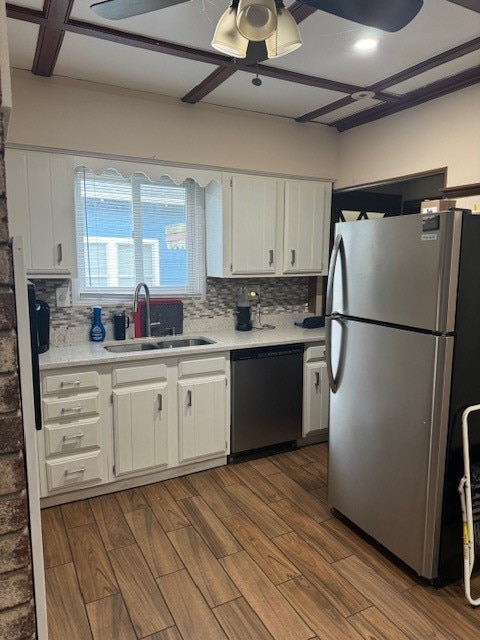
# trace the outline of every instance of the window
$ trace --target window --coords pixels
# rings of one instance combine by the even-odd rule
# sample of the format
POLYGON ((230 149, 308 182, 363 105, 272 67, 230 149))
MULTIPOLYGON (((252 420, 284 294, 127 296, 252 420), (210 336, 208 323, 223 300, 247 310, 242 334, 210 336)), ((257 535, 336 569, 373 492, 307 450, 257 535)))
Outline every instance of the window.
POLYGON ((180 186, 166 176, 154 182, 138 171, 128 178, 111 169, 98 176, 83 166, 75 169, 75 199, 78 266, 78 292, 80 299, 119 298, 132 295, 132 290, 138 282, 146 282, 152 294, 162 296, 198 296, 203 294, 205 276, 204 263, 204 190, 192 179, 186 179, 180 186))

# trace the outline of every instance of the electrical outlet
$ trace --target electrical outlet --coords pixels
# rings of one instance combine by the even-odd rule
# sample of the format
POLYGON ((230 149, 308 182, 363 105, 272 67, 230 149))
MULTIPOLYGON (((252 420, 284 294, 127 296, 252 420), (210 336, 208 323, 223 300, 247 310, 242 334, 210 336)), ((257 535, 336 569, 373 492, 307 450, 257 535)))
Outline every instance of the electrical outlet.
POLYGON ((60 308, 66 307, 70 307, 71 305, 70 288, 67 286, 61 287, 56 288, 56 306, 60 308))

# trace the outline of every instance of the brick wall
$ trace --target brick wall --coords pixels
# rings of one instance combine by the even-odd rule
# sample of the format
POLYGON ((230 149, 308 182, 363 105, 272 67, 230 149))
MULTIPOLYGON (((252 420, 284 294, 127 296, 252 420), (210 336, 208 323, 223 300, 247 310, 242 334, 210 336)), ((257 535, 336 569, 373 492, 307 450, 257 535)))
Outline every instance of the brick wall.
POLYGON ((16 328, 13 286, 12 254, 9 240, 5 185, 3 120, 0 112, 0 638, 7 640, 21 640, 35 638, 35 624, 28 516, 27 492, 23 444, 23 435, 17 355, 16 328))

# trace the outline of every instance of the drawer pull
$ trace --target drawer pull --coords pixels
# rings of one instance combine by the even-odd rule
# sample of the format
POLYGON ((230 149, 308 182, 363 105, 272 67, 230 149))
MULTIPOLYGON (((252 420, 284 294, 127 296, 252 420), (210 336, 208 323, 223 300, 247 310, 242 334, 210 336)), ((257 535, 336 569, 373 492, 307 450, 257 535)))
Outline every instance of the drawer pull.
POLYGON ((76 380, 72 381, 63 381, 60 383, 60 387, 75 386, 80 386, 81 382, 80 380, 76 380))
POLYGON ((64 413, 74 412, 78 412, 82 411, 83 408, 82 405, 76 405, 78 406, 70 407, 62 407, 61 412, 64 413))
POLYGON ((319 372, 315 372, 315 387, 317 387, 318 388, 320 384, 320 376, 319 372))
POLYGON ((86 467, 81 467, 79 468, 74 470, 70 470, 66 469, 64 472, 64 474, 65 476, 77 474, 86 472, 86 467))
POLYGON ((84 433, 80 432, 78 434, 72 435, 64 435, 63 438, 64 441, 79 439, 83 437, 84 437, 84 433))

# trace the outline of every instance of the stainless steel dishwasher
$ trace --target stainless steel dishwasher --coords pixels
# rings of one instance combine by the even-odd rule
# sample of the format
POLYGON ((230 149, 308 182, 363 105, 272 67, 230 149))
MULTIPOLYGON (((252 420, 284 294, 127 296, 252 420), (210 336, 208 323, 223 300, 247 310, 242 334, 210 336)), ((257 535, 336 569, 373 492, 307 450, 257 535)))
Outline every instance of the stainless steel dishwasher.
POLYGON ((232 369, 232 380, 231 461, 240 453, 283 443, 294 443, 302 434, 303 344, 290 344, 279 346, 234 350, 231 355, 232 369))

